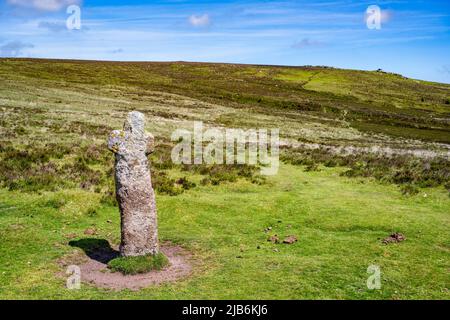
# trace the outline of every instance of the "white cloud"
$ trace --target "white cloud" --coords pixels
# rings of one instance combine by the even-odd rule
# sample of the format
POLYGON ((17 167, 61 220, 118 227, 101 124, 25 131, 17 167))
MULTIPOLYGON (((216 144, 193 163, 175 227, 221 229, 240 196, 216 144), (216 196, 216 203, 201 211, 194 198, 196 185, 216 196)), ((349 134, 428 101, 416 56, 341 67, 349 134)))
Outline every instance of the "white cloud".
POLYGON ((13 41, 0 46, 0 56, 3 57, 17 57, 22 56, 23 52, 23 49, 29 48, 33 48, 35 46, 33 45, 28 43, 24 43, 20 41, 13 41))
POLYGON ((11 5, 21 7, 35 9, 43 11, 57 11, 63 8, 73 4, 80 4, 82 0, 7 0, 7 3, 11 5))
POLYGON ((392 19, 393 15, 393 11, 389 10, 382 10, 381 13, 381 22, 386 23, 384 22, 388 22, 392 19))
POLYGON ((205 27, 210 25, 211 23, 210 18, 208 14, 197 16, 199 15, 191 15, 189 18, 189 22, 192 26, 197 27, 205 27))

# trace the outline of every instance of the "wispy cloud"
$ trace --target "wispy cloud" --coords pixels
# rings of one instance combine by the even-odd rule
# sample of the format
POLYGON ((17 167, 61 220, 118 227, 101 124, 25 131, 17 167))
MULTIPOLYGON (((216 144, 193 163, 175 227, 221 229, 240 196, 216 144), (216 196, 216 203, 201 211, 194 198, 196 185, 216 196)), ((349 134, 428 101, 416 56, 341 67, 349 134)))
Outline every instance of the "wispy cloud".
POLYGON ((110 50, 109 53, 114 54, 122 53, 125 51, 121 48, 117 48, 119 49, 110 50))
POLYGON ((6 0, 9 5, 20 7, 45 11, 58 11, 67 6, 74 4, 80 4, 83 0, 6 0))
POLYGON ((305 38, 300 41, 297 42, 292 45, 292 48, 297 49, 302 49, 310 47, 319 47, 324 45, 324 43, 320 41, 314 40, 312 40, 308 38, 305 38))
POLYGON ((191 25, 195 27, 205 27, 210 25, 211 24, 211 20, 208 14, 204 14, 202 15, 191 15, 188 20, 190 24, 191 25))
POLYGON ((41 21, 40 23, 39 21, 38 27, 41 28, 46 29, 52 32, 58 32, 67 31, 66 23, 62 22, 55 22, 45 21, 41 21))
POLYGON ((444 65, 438 70, 442 73, 448 76, 450 76, 450 65, 444 65))
POLYGON ((28 43, 24 43, 20 41, 12 41, 0 46, 0 56, 3 57, 18 57, 23 55, 23 50, 28 48, 32 48, 35 46, 33 45, 28 43))

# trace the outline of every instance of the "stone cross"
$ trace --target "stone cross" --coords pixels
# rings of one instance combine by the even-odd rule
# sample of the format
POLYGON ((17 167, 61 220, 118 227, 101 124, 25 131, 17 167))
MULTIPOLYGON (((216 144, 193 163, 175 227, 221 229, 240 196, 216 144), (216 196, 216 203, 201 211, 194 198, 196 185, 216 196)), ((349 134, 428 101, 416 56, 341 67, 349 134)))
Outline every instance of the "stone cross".
POLYGON ((154 137, 145 131, 145 118, 142 113, 134 111, 128 114, 123 130, 115 130, 109 135, 108 147, 115 155, 115 174, 116 194, 121 215, 121 239, 120 252, 121 256, 137 256, 149 254, 153 255, 159 252, 157 221, 157 214, 154 191, 152 185, 147 156, 154 150, 154 137))

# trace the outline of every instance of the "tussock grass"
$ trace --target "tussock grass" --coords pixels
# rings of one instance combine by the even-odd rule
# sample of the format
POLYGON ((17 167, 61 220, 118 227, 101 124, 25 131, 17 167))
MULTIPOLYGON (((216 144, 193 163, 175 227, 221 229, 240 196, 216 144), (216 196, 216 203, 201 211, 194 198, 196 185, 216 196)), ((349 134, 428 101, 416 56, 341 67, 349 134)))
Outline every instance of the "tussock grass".
POLYGON ((131 275, 137 274, 144 273, 154 270, 161 270, 169 265, 169 260, 163 253, 159 253, 155 255, 150 255, 131 257, 119 257, 112 260, 108 262, 108 267, 114 272, 120 272, 126 275, 130 274, 131 275))

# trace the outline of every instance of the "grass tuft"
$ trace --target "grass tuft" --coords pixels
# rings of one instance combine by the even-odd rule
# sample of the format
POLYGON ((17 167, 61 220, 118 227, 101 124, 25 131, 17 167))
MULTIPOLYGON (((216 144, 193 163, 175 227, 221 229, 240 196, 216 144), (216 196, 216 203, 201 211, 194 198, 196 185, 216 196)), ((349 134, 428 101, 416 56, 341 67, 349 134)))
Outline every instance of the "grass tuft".
POLYGON ((127 275, 139 274, 149 272, 153 270, 161 270, 165 267, 169 265, 169 260, 163 253, 159 253, 155 255, 150 255, 131 257, 122 257, 116 258, 112 260, 108 263, 108 267, 114 272, 120 272, 127 275))

